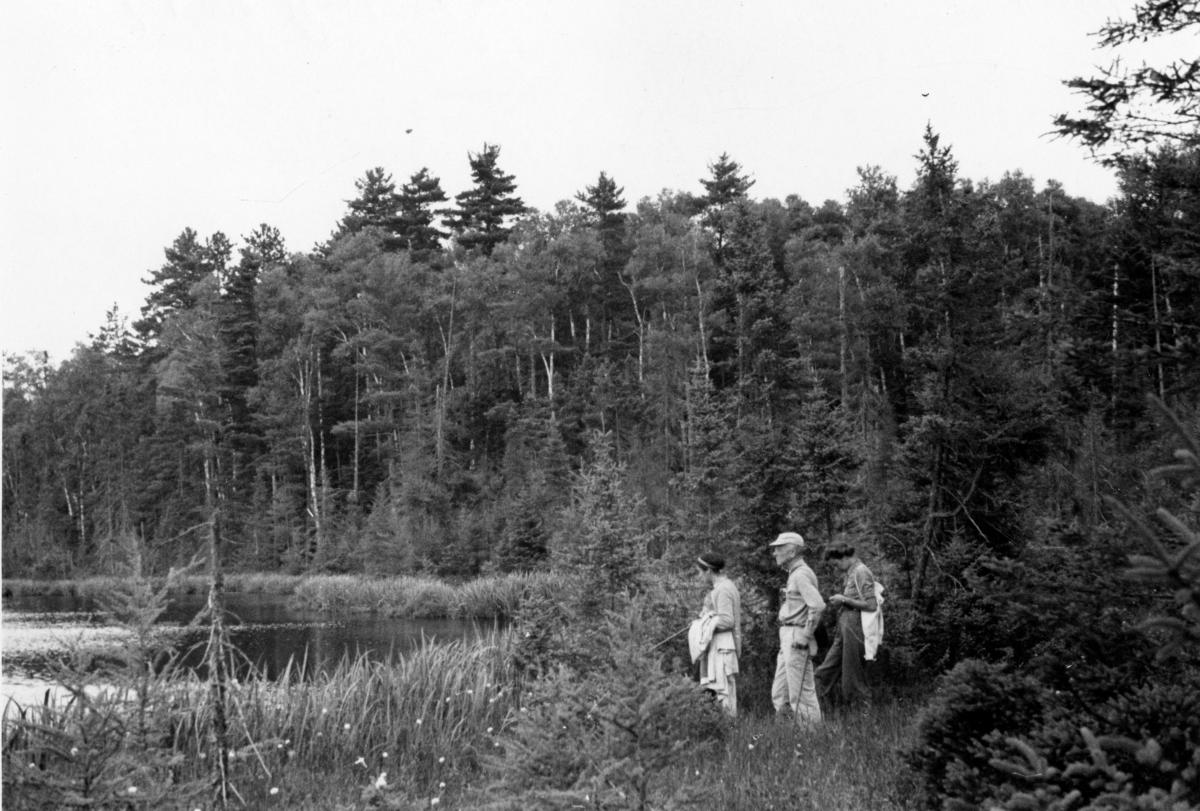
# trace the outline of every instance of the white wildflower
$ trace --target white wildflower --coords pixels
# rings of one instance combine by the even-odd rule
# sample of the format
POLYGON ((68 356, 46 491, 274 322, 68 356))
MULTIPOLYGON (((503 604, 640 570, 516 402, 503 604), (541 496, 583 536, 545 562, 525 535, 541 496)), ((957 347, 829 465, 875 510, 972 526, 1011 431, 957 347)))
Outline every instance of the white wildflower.
POLYGON ((279 790, 279 788, 277 787, 273 787, 269 789, 269 794, 273 796, 278 794, 279 790))
POLYGON ((366 768, 367 764, 364 757, 360 756, 353 764, 357 766, 360 765, 366 768))
POLYGON ((377 789, 382 789, 387 787, 388 785, 386 778, 388 772, 384 771, 379 774, 374 783, 374 787, 377 789))

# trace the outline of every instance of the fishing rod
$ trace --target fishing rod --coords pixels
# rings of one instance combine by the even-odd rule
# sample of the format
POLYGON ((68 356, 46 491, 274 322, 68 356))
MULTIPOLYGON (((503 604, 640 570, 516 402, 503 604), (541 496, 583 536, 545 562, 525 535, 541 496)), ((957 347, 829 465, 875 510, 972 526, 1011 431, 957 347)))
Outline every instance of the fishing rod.
POLYGON ((652 647, 651 650, 655 650, 683 634, 689 630, 690 626, 687 626, 664 639, 652 647))

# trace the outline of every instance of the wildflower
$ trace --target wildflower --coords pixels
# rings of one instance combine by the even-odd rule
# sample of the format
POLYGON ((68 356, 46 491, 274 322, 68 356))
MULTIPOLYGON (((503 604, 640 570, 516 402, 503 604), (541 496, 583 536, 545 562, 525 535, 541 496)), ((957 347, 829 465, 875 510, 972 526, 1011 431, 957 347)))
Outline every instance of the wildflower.
POLYGON ((431 800, 431 806, 435 806, 439 804, 441 799, 437 797, 433 797, 431 800))
POLYGON ((280 788, 276 787, 271 787, 269 791, 269 794, 273 796, 278 794, 280 788))
POLYGON ((323 715, 328 714, 328 709, 326 708, 322 708, 321 714, 323 715))
POLYGON ((449 696, 447 696, 445 700, 447 702, 445 703, 449 703, 451 701, 451 697, 449 696))
POLYGON ((367 766, 366 762, 364 758, 360 756, 353 764, 357 766, 360 765, 366 768, 367 766))
POLYGON ((285 739, 284 742, 285 745, 290 745, 291 742, 289 737, 289 739, 285 739))
POLYGON ((294 758, 296 754, 296 752, 294 749, 290 749, 287 754, 289 758, 294 758))
POLYGON ((377 789, 381 789, 386 788, 388 784, 386 778, 388 772, 384 771, 379 774, 374 783, 374 787, 377 789))
POLYGON ((418 726, 422 724, 423 723, 423 719, 419 718, 415 721, 418 726))
POLYGON ((387 753, 386 751, 382 753, 382 758, 387 759, 389 756, 388 751, 387 753))
POLYGON ((132 785, 127 788, 127 793, 131 795, 135 795, 138 791, 137 787, 132 785))
POLYGON ((77 755, 79 751, 78 747, 72 747, 70 751, 70 755, 73 757, 77 755))
POLYGON ((487 734, 491 734, 493 731, 493 727, 489 726, 486 731, 487 734))
POLYGON ((469 689, 465 691, 467 695, 473 695, 473 690, 471 689, 469 689))
POLYGON ((444 755, 443 757, 439 757, 438 762, 440 764, 444 764, 445 760, 445 759, 444 755))
POLYGON ((349 731, 351 728, 351 724, 349 723, 345 723, 344 726, 344 730, 349 731))
POLYGON ((748 749, 752 751, 755 747, 753 743, 752 743, 748 745, 748 749))
POLYGON ((444 781, 440 782, 439 783, 439 789, 444 789, 446 785, 444 781))

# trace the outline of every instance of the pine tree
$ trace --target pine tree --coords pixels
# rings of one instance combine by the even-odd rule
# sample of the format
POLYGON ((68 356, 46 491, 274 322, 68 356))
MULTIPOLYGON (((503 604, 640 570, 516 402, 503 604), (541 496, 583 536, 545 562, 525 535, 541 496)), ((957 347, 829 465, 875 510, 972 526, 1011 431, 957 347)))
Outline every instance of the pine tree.
POLYGON ((217 232, 203 244, 199 242, 197 233, 192 228, 186 228, 165 251, 167 261, 144 282, 155 287, 141 309, 142 318, 133 325, 141 340, 150 343, 156 342, 163 330, 165 322, 172 314, 189 310, 195 303, 194 287, 213 274, 222 276, 233 248, 224 234, 217 232))
POLYGON ((415 260, 423 260, 441 247, 441 241, 448 235, 433 226, 435 211, 430 207, 448 199, 441 187, 439 178, 430 175, 427 168, 422 168, 411 176, 410 180, 402 186, 397 198, 398 209, 395 221, 396 239, 403 248, 411 252, 415 260))
POLYGON ((507 224, 508 220, 527 211, 523 201, 514 195, 516 185, 513 175, 504 173, 498 166, 499 147, 485 143, 480 153, 468 155, 474 187, 455 196, 456 207, 444 211, 444 222, 454 234, 459 244, 467 250, 476 250, 489 257, 496 246, 506 241, 512 229, 507 224))
POLYGON ((355 186, 359 193, 356 198, 347 202, 349 211, 340 223, 335 238, 356 233, 368 227, 380 228, 393 237, 392 230, 399 211, 399 201, 391 175, 380 166, 367 170, 363 178, 355 180, 355 186))

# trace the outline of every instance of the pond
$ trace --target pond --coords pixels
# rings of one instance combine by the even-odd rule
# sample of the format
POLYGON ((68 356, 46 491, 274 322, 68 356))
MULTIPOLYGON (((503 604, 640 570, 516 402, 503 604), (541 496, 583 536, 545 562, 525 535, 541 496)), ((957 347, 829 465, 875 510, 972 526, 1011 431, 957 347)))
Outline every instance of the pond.
MULTIPOLYGON (((289 607, 285 598, 275 595, 228 593, 231 640, 252 664, 273 679, 294 659, 309 673, 331 668, 344 658, 365 655, 386 661, 422 644, 424 640, 435 642, 470 638, 491 630, 493 623, 442 619, 405 620, 366 615, 336 616, 289 607)), ((92 602, 71 596, 27 596, 3 599, 0 704, 11 698, 22 704, 40 700, 51 681, 56 664, 68 659, 68 647, 77 646, 101 658, 112 657, 121 645, 123 630, 110 625, 92 602)), ((166 641, 185 654, 183 661, 188 666, 199 666, 206 632, 186 625, 204 605, 205 595, 187 595, 174 599, 159 621, 166 641)))

